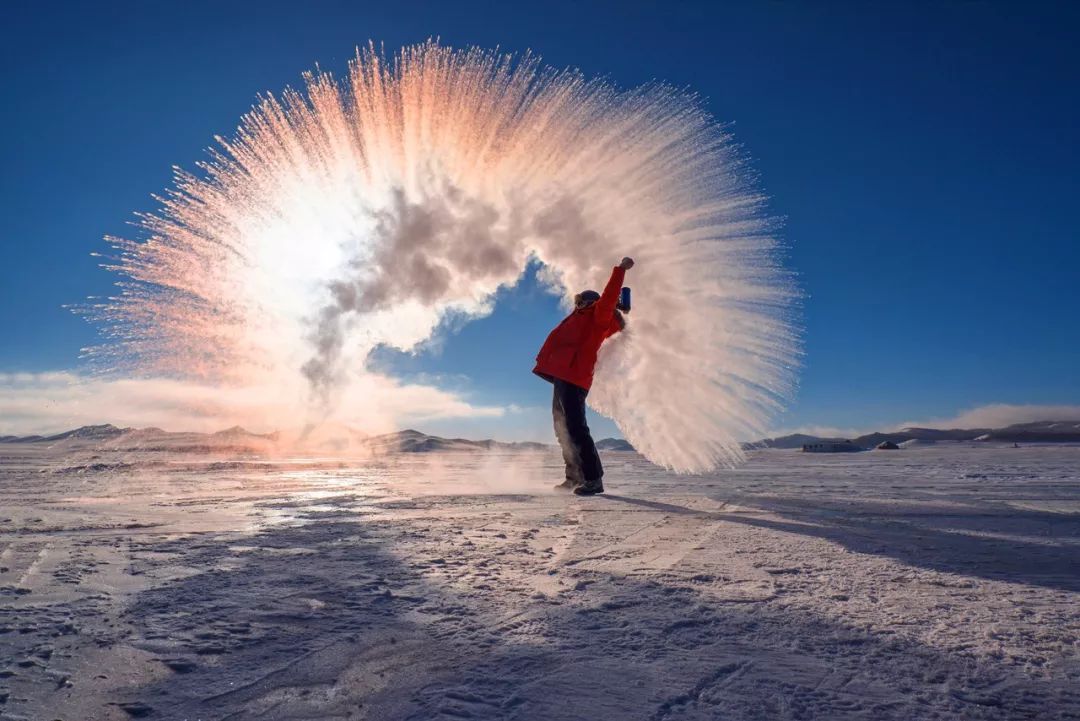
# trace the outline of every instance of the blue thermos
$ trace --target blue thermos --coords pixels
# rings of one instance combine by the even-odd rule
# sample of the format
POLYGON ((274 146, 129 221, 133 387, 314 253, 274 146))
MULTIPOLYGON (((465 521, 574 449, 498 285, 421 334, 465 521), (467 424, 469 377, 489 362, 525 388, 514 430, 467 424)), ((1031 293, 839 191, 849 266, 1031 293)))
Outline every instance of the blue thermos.
POLYGON ((622 287, 617 308, 624 312, 630 312, 631 308, 631 289, 628 287, 622 287))

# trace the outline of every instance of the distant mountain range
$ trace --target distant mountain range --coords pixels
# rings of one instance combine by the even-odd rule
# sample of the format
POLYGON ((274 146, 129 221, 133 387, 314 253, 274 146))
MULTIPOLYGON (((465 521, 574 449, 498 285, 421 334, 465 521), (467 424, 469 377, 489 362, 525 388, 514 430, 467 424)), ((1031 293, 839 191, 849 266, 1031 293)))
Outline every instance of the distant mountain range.
POLYGON ((212 433, 182 432, 171 432, 155 427, 139 429, 119 427, 109 424, 82 427, 52 435, 0 436, 0 443, 30 443, 46 445, 83 446, 115 450, 177 451, 190 452, 238 449, 262 450, 272 447, 277 440, 277 434, 254 434, 238 426, 212 433))
POLYGON ((449 439, 425 434, 416 430, 408 429, 403 431, 368 438, 361 442, 373 451, 417 453, 444 451, 508 450, 512 451, 533 450, 542 450, 550 447, 545 444, 533 442, 501 442, 489 439, 485 440, 473 440, 458 438, 449 439))
MULTIPOLYGON (((122 428, 109 424, 82 427, 52 435, 0 436, 0 443, 29 443, 46 445, 83 446, 122 451, 218 452, 227 451, 270 451, 284 441, 288 446, 325 451, 354 451, 379 453, 420 453, 442 451, 502 450, 507 451, 541 450, 550 447, 542 443, 524 442, 501 442, 493 440, 474 440, 433 436, 410 429, 382 435, 369 436, 348 428, 335 427, 329 432, 256 434, 237 426, 213 433, 171 432, 158 428, 122 428)), ((602 444, 626 443, 615 439, 605 439, 602 444)))
POLYGON ((996 429, 987 428, 942 430, 929 428, 906 428, 892 432, 875 432, 853 438, 823 437, 801 434, 795 434, 766 439, 752 444, 744 444, 748 448, 801 448, 804 444, 849 442, 863 448, 873 448, 884 442, 890 442, 898 445, 910 441, 932 442, 945 441, 966 441, 1024 443, 1080 442, 1080 421, 1040 421, 1013 425, 996 429))
MULTIPOLYGON (((53 435, 0 436, 0 443, 26 443, 71 446, 79 445, 119 451, 224 452, 267 452, 284 443, 289 448, 298 447, 315 451, 354 451, 377 453, 423 453, 441 451, 478 451, 489 450, 518 451, 547 449, 551 445, 532 442, 507 442, 438 437, 410 429, 382 435, 369 436, 347 427, 321 428, 311 432, 255 434, 238 426, 212 433, 171 432, 158 428, 122 428, 109 424, 85 426, 53 435)), ((893 432, 875 432, 848 439, 795 434, 744 444, 745 449, 769 448, 780 449, 800 448, 805 444, 849 442, 859 448, 873 448, 886 441, 897 445, 909 442, 965 441, 1023 443, 1080 442, 1080 421, 1043 421, 1013 425, 1003 428, 952 429, 906 428, 893 432)), ((606 451, 635 451, 634 447, 625 439, 605 438, 596 443, 598 449, 606 451)))

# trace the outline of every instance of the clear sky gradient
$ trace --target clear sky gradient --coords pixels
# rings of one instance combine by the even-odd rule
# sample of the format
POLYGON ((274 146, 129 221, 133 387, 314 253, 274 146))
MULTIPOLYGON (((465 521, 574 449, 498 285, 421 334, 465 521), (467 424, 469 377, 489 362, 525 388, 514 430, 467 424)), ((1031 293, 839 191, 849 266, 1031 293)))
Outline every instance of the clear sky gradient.
MULTIPOLYGON (((192 169, 216 134, 230 135, 259 92, 278 91, 316 64, 340 73, 360 43, 381 42, 390 50, 437 35, 446 44, 537 51, 551 66, 574 66, 628 88, 656 78, 699 91, 749 154, 775 213, 786 218, 782 234, 804 290, 805 364, 795 405, 775 426, 875 427, 915 418, 945 417, 987 403, 1080 404, 1080 139, 1080 14, 1073 3, 558 3, 354 2, 12 3, 5 6, 2 36, 3 71, 0 243, 0 372, 78 369, 78 349, 95 341, 95 330, 60 306, 110 292, 113 279, 89 253, 104 250, 103 234, 130 235, 131 213, 156 207, 150 196, 169 186, 173 164, 192 169)), ((474 322, 419 357, 383 352, 374 361, 402 378, 433 378, 479 404, 539 409, 503 419, 431 426, 433 431, 535 436, 550 387, 528 374, 535 351, 562 313, 528 276, 517 289, 502 294, 493 316, 474 322)))

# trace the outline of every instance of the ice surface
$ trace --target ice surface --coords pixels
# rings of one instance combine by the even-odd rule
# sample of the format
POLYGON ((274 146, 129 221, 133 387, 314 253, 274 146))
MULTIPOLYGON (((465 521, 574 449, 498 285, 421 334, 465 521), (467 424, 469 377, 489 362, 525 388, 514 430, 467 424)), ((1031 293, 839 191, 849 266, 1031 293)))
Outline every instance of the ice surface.
POLYGON ((1059 719, 1079 716, 1080 447, 997 448, 942 444, 883 453, 830 456, 764 450, 734 471, 696 478, 661 473, 632 453, 607 453, 609 496, 583 499, 546 491, 560 476, 555 454, 438 454, 367 461, 120 452, 75 445, 4 444, 0 454, 0 717, 36 719, 577 719, 1059 719))

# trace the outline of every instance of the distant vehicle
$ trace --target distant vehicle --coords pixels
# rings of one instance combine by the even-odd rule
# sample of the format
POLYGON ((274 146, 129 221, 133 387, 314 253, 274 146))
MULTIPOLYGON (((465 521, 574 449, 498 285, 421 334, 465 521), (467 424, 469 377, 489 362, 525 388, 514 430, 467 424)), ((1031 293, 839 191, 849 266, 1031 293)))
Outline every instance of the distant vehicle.
POLYGON ((802 448, 802 452, 811 453, 833 453, 856 452, 866 450, 858 445, 854 445, 850 440, 836 442, 832 441, 819 442, 803 444, 802 448))

